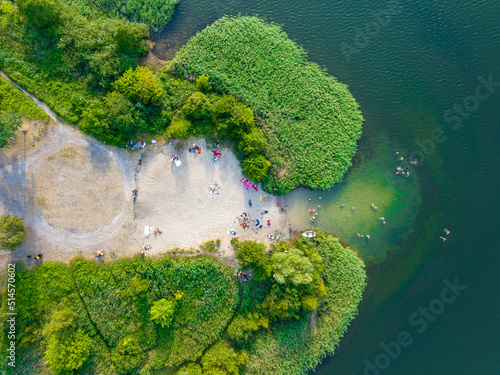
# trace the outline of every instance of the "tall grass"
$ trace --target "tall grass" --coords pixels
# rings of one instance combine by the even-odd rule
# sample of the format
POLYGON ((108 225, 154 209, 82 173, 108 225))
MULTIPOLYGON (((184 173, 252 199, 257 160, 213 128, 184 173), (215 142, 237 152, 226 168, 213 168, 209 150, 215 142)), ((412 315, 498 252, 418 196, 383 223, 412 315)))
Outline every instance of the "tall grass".
POLYGON ((4 111, 9 111, 20 114, 34 120, 50 121, 50 119, 48 115, 31 100, 9 82, 0 76, 0 113, 4 111))
POLYGON ((340 83, 317 64, 307 61, 307 53, 287 37, 279 25, 266 23, 258 17, 236 16, 225 16, 193 37, 175 56, 175 68, 177 72, 189 76, 207 75, 217 91, 234 95, 262 116, 261 126, 269 142, 265 154, 272 164, 268 178, 264 182, 265 188, 275 193, 284 193, 300 185, 316 189, 327 189, 339 181, 351 165, 351 160, 357 149, 357 141, 360 137, 363 118, 358 108, 358 104, 348 90, 346 85, 340 83))

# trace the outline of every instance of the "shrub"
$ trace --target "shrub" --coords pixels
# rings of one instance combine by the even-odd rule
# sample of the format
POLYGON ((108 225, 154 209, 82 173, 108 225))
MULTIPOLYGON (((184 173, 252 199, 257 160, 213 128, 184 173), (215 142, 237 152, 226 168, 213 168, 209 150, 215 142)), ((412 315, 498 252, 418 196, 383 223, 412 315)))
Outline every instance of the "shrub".
POLYGON ((212 116, 212 108, 210 100, 207 96, 200 92, 195 92, 188 98, 186 102, 182 108, 183 113, 189 118, 197 120, 208 119, 212 116))
POLYGON ((148 47, 143 38, 148 37, 136 27, 127 23, 125 23, 120 25, 115 29, 114 36, 116 39, 119 50, 128 55, 133 56, 138 56, 142 55, 148 51, 148 47))
POLYGON ((173 138, 178 138, 182 139, 187 137, 191 128, 191 123, 187 118, 180 116, 182 117, 175 117, 170 125, 165 132, 164 136, 166 139, 173 138))
POLYGON ((250 178, 250 179, 256 183, 262 181, 267 174, 271 164, 264 156, 260 155, 255 155, 257 156, 252 156, 248 158, 243 161, 243 170, 244 174, 250 178))
POLYGON ((229 337, 238 341, 247 340, 253 332, 258 330, 262 327, 267 329, 269 326, 269 319, 265 316, 260 313, 246 313, 246 314, 235 317, 232 321, 227 330, 229 337))
POLYGON ((15 11, 15 9, 13 5, 10 1, 4 0, 2 0, 0 3, 0 14, 5 14, 9 16, 13 14, 15 11))
POLYGON ((142 101, 144 104, 149 105, 158 103, 163 97, 164 93, 160 80, 153 73, 148 67, 138 67, 134 70, 130 67, 113 85, 117 91, 122 93, 126 96, 133 99, 142 101))
POLYGON ((265 149, 267 145, 267 141, 262 132, 262 130, 254 126, 249 133, 243 134, 242 139, 238 145, 241 150, 248 155, 249 154, 257 154, 262 153, 265 149))
POLYGON ((203 368, 203 373, 207 375, 230 374, 239 374, 239 368, 244 365, 247 358, 246 352, 238 353, 225 341, 220 340, 205 352, 201 360, 203 368))
POLYGON ((175 302, 167 300, 163 298, 163 299, 154 302, 150 310, 151 320, 157 324, 161 325, 162 328, 169 325, 172 321, 175 309, 175 302))
POLYGON ((60 16, 63 9, 59 0, 23 0, 18 3, 20 12, 28 21, 30 23, 39 29, 44 29, 56 25, 60 20, 60 16))
POLYGON ((209 77, 205 76, 206 75, 202 75, 197 78, 195 86, 197 90, 203 92, 207 92, 212 90, 212 86, 209 80, 209 77))
POLYGON ((11 137, 15 136, 15 132, 19 129, 22 124, 21 115, 15 113, 9 112, 0 112, 0 148, 7 146, 11 137))
POLYGON ((22 244, 25 236, 25 228, 23 224, 23 218, 18 217, 14 215, 6 214, 0 217, 0 249, 13 251, 22 244))

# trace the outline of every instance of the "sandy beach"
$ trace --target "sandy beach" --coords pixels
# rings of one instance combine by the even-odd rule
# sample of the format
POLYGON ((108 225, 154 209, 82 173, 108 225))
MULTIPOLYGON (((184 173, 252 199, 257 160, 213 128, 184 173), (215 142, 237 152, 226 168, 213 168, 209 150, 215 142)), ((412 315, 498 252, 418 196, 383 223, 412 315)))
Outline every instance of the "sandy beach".
POLYGON ((21 259, 30 266, 34 265, 33 260, 28 261, 27 255, 43 254, 43 261, 68 261, 79 254, 92 259, 98 249, 104 252, 104 260, 137 255, 147 245, 152 245, 146 256, 158 256, 177 247, 198 253, 200 243, 220 239, 220 248, 216 255, 232 265, 236 265, 230 240, 234 237, 270 243, 269 234, 289 237, 286 215, 277 204, 278 198, 269 195, 266 202, 260 199, 265 192, 245 189, 241 180, 243 176, 238 161, 229 149, 222 147, 217 150, 222 155, 216 162, 212 162, 212 152, 203 139, 193 139, 181 150, 175 150, 175 143, 167 142, 147 143, 146 147, 132 150, 107 146, 82 133, 75 127, 54 123, 33 144, 29 138, 25 158, 22 138, 8 149, 0 151, 0 214, 9 213, 24 216, 27 233, 23 246, 13 252, 0 252, 0 266, 21 259), (239 217, 243 214, 249 218, 249 227, 245 229, 240 226, 239 217), (200 146, 201 154, 191 153, 187 150, 193 142, 200 146), (182 164, 177 167, 171 160, 175 152, 182 164), (134 203, 132 190, 136 188, 138 192, 134 203), (162 234, 154 235, 154 228, 159 228, 162 234), (257 219, 263 227, 259 229, 255 224, 257 219), (236 235, 228 234, 228 230, 235 231, 236 235), (148 226, 150 230, 149 236, 145 231, 148 226), (271 226, 265 226, 268 219, 271 226))

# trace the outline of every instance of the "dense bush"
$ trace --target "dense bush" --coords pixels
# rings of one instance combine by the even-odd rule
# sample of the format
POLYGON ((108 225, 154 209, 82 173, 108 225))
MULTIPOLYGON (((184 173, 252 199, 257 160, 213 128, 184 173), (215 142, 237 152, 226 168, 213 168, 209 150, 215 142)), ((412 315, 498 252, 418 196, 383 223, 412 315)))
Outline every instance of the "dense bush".
POLYGON ((15 136, 15 132, 19 129, 22 123, 21 115, 19 114, 8 111, 0 112, 0 148, 7 146, 10 138, 15 136))
POLYGON ((13 251, 22 244, 25 236, 25 228, 23 222, 23 218, 14 215, 6 214, 0 217, 0 250, 8 250, 13 251))
POLYGON ((300 185, 318 189, 326 189, 339 181, 350 166, 357 147, 356 143, 361 134, 362 116, 358 109, 358 105, 346 87, 315 64, 307 61, 305 51, 288 38, 278 25, 266 23, 257 17, 226 16, 196 35, 175 55, 174 68, 176 72, 190 76, 208 75, 215 91, 235 95, 264 117, 261 125, 268 142, 265 154, 272 164, 269 175, 264 181, 265 188, 272 192, 282 194, 300 185))
POLYGON ((73 8, 63 5, 58 22, 55 26, 42 31, 24 22, 14 14, 0 12, 0 66, 12 79, 42 100, 57 114, 73 124, 80 119, 83 108, 91 103, 94 97, 110 88, 110 84, 129 68, 136 66, 135 58, 147 49, 145 40, 149 35, 148 29, 145 25, 129 23, 125 21, 102 18, 90 20, 73 8), (133 36, 127 43, 123 39, 133 36))
POLYGON ((238 375, 240 367, 245 364, 247 357, 246 352, 237 353, 226 341, 219 341, 206 351, 201 360, 204 375, 220 375, 224 374, 231 375, 238 375))
POLYGON ((146 130, 146 123, 143 119, 141 113, 133 103, 123 95, 117 92, 110 92, 103 98, 84 110, 82 120, 78 125, 80 129, 96 137, 97 139, 113 145, 125 144, 137 131, 146 130))
POLYGON ((175 302, 170 300, 165 300, 167 299, 163 298, 161 300, 155 301, 151 307, 150 312, 151 320, 157 324, 161 325, 162 328, 169 325, 172 321, 175 310, 175 302))
POLYGON ((194 92, 186 101, 186 102, 182 108, 183 113, 189 118, 195 120, 209 120, 212 116, 212 105, 209 98, 201 92, 194 92))
POLYGON ((176 138, 187 138, 190 134, 189 132, 191 128, 191 122, 187 119, 182 116, 178 116, 180 117, 174 118, 172 122, 164 134, 165 139, 176 138))
POLYGON ((209 80, 209 77, 205 76, 206 75, 202 75, 196 79, 196 89, 202 92, 207 92, 212 90, 212 86, 209 80))
POLYGON ((39 29, 44 29, 55 25, 60 22, 60 16, 63 9, 59 0, 21 0, 17 2, 21 13, 28 21, 32 25, 39 29))
POLYGON ((30 99, 27 97, 19 90, 2 77, 0 77, 0 113, 8 111, 25 116, 33 120, 38 120, 49 121, 49 116, 30 99))
POLYGON ((160 81, 148 67, 138 67, 134 70, 131 68, 126 71, 113 85, 116 90, 130 98, 138 101, 142 101, 145 105, 150 105, 158 103, 164 95, 164 92, 160 81))
POLYGON ((256 155, 248 158, 243 161, 243 172, 252 180, 257 183, 262 181, 267 174, 268 171, 271 166, 271 162, 261 155, 256 155))
POLYGON ((109 17, 116 18, 123 18, 131 21, 144 23, 150 27, 155 32, 159 31, 171 18, 179 0, 117 0, 119 1, 103 0, 98 1, 90 0, 64 0, 69 4, 73 5, 81 9, 85 15, 91 18, 101 17, 103 14, 109 17))

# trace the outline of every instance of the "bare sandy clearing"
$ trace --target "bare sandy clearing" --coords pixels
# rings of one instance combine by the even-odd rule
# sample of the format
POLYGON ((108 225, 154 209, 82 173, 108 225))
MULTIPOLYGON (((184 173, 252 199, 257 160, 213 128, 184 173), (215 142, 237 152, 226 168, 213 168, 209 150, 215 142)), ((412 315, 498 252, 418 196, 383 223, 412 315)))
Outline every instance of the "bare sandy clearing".
POLYGON ((198 249, 203 241, 221 239, 220 256, 229 261, 233 255, 230 244, 232 235, 226 233, 229 228, 237 232, 237 237, 257 239, 269 243, 268 233, 288 236, 285 215, 276 204, 276 198, 270 197, 267 202, 260 202, 261 191, 245 190, 240 180, 242 176, 239 163, 230 150, 221 149, 222 157, 215 164, 211 162, 212 154, 206 147, 203 140, 195 140, 203 149, 201 155, 189 153, 187 149, 178 155, 183 164, 177 168, 170 160, 175 151, 173 144, 149 144, 146 148, 132 151, 104 145, 83 134, 74 127, 59 124, 50 126, 45 135, 34 146, 30 146, 24 159, 24 146, 17 145, 12 150, 0 150, 0 213, 10 213, 23 216, 28 230, 24 246, 12 253, 0 252, 0 265, 16 260, 27 260, 26 255, 42 253, 44 261, 67 261, 79 254, 92 258, 96 250, 103 250, 108 260, 113 252, 118 257, 138 255, 146 243, 153 246, 148 255, 158 255, 175 247, 198 249), (245 212, 251 219, 250 228, 241 228, 237 216, 245 212), (148 238, 144 232, 145 226, 160 228, 164 233, 155 237, 153 233, 148 238), (219 194, 210 194, 209 186, 216 184, 219 194), (132 191, 136 187, 140 190, 134 205, 132 191), (266 227, 266 219, 270 219, 271 227, 266 227), (264 226, 258 230, 255 220, 264 226), (137 164, 141 156, 143 160, 142 165, 137 164), (252 199, 252 208, 247 204, 252 199))

